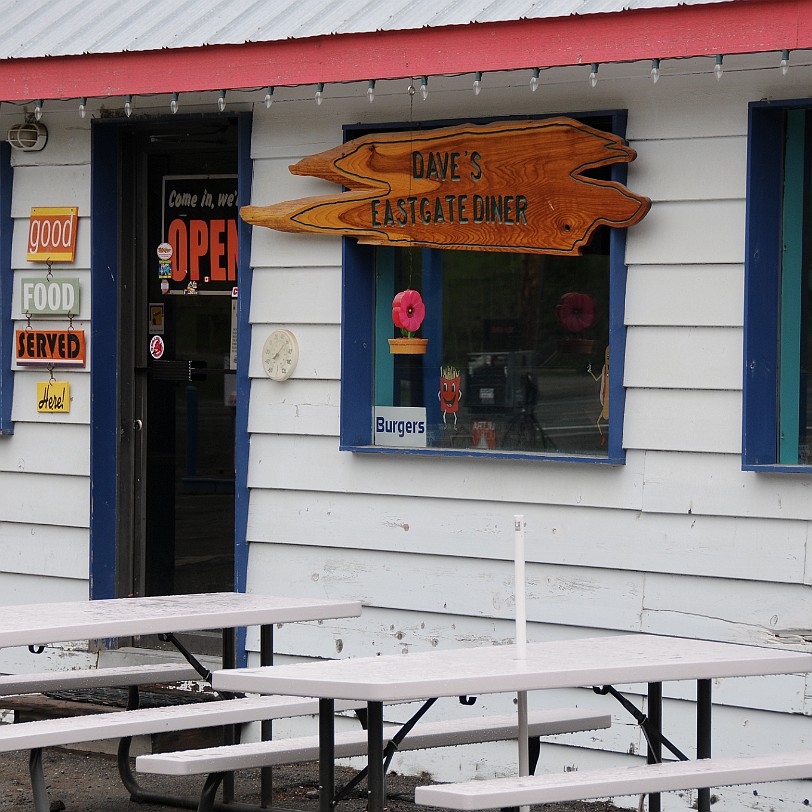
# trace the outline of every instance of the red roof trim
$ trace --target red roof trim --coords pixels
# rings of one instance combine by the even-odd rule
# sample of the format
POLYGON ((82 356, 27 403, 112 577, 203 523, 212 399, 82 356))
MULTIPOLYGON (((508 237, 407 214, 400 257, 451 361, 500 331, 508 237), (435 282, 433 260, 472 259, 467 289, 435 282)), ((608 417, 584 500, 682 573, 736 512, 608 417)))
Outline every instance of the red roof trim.
POLYGON ((0 61, 0 100, 17 101, 35 99, 94 97, 307 84, 432 75, 596 63, 812 48, 812 20, 808 0, 741 0, 734 2, 543 19, 390 32, 341 35, 275 42, 152 51, 0 61))

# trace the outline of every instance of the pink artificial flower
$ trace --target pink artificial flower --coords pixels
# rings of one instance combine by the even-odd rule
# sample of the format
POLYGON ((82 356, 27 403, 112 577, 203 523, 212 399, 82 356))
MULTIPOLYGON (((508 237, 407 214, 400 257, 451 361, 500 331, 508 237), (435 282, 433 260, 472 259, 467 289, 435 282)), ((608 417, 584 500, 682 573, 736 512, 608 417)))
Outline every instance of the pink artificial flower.
POLYGON ((407 289, 397 294, 392 303, 392 318, 395 326, 410 333, 414 333, 418 330, 425 316, 425 306, 418 291, 407 289))
POLYGON ((588 294, 576 292, 570 292, 562 296, 556 308, 556 316, 560 324, 570 332, 577 333, 592 326, 595 321, 595 310, 593 298, 588 294))

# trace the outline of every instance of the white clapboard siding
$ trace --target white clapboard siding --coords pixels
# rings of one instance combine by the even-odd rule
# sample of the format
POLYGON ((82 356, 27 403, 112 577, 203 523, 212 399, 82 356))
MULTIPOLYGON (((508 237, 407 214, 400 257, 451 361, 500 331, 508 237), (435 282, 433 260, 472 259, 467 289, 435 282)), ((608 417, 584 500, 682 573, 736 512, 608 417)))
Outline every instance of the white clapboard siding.
POLYGON ((46 473, 52 474, 89 475, 90 465, 90 431, 87 425, 75 424, 35 423, 18 421, 15 424, 13 437, 4 438, 0 443, 0 470, 11 472, 46 473))
MULTIPOLYGON (((339 325, 310 325, 283 324, 279 326, 292 330, 297 338, 299 349, 299 360, 291 378, 320 379, 339 379, 341 372, 341 337, 339 325)), ((266 376, 262 363, 262 352, 264 339, 270 333, 270 329, 264 328, 256 331, 263 337, 252 341, 248 376, 258 378, 266 376)))
POLYGON ((253 435, 247 484, 252 488, 274 488, 386 494, 410 494, 415 496, 482 499, 511 504, 526 503, 613 506, 623 508, 638 508, 642 505, 641 474, 643 454, 628 454, 625 466, 613 466, 589 463, 568 465, 530 461, 483 459, 474 467, 466 456, 452 458, 382 453, 357 454, 339 451, 337 439, 325 437, 294 437, 253 435))
MULTIPOLYGON (((735 516, 771 519, 796 519, 808 521, 812 518, 812 481, 806 476, 762 474, 741 470, 741 457, 737 455, 659 453, 648 450, 645 456, 645 482, 643 498, 643 510, 656 512, 735 516)), ((765 544, 769 535, 765 533, 765 544)))
POLYGON ((90 210, 90 166, 86 164, 72 165, 44 166, 40 165, 16 167, 14 171, 12 210, 12 218, 29 218, 31 207, 46 206, 78 206, 80 214, 87 214, 90 210))
POLYGON ((30 473, 0 472, 0 492, 4 495, 0 503, 0 520, 5 521, 28 523, 35 519, 38 524, 85 528, 89 527, 89 479, 81 476, 66 476, 30 473))
POLYGON ((743 199, 745 194, 747 140, 742 133, 733 136, 704 138, 691 137, 685 138, 635 141, 631 145, 637 152, 637 158, 630 165, 627 184, 636 192, 656 201, 743 199))
MULTIPOLYGON (((304 267, 308 268, 324 266, 341 268, 342 238, 330 235, 308 234, 295 234, 275 231, 260 226, 252 229, 252 242, 250 264, 254 267, 304 267)), ((254 205, 262 205, 256 201, 254 205)))
POLYGON ((742 332, 740 328, 706 327, 632 327, 627 330, 626 359, 624 374, 624 386, 632 388, 742 390, 742 332))
POLYGON ((88 582, 84 580, 57 576, 45 579, 38 575, 31 575, 0 572, 0 592, 3 596, 4 603, 18 604, 88 600, 88 582))
MULTIPOLYGON (((30 273, 47 271, 47 266, 45 262, 30 262, 26 259, 30 218, 30 206, 23 215, 16 218, 13 225, 11 263, 15 270, 30 273)), ((80 209, 77 227, 75 262, 63 262, 53 263, 53 272, 57 273, 63 270, 90 269, 91 239, 90 208, 80 209)))
POLYGON ((294 268, 254 269, 252 282, 250 320, 253 325, 285 323, 339 324, 341 316, 340 308, 341 298, 341 268, 316 268, 298 267, 294 268))
POLYGON ((406 550, 415 553, 511 560, 514 554, 513 514, 517 511, 526 516, 526 560, 548 563, 793 583, 802 583, 808 525, 801 521, 653 513, 611 508, 535 504, 495 505, 483 501, 438 499, 418 500, 408 496, 383 496, 268 490, 253 492, 248 527, 248 541, 376 550, 406 550), (769 555, 760 557, 765 537, 770 539, 769 555), (760 555, 758 568, 751 564, 760 555))
MULTIPOLYGON (((253 565, 265 571, 265 590, 282 593, 292 582, 300 586, 302 596, 354 597, 366 604, 377 606, 408 606, 414 610, 477 615, 487 617, 513 617, 513 563, 488 560, 416 555, 402 553, 397 556, 377 552, 288 546, 284 556, 276 556, 266 544, 252 548, 253 565)), ((527 566, 527 615, 529 619, 597 626, 611 604, 614 624, 624 631, 638 631, 644 577, 640 572, 532 565, 527 566)))
MULTIPOLYGON (((306 175, 294 175, 290 171, 291 160, 284 158, 268 158, 255 162, 252 189, 252 197, 255 205, 265 205, 269 203, 315 196, 341 194, 341 186, 323 179, 306 175)), ((301 152, 301 157, 309 153, 301 152)))
MULTIPOLYGON (((668 326, 742 327, 743 323, 743 302, 744 272, 741 264, 725 265, 662 265, 646 266, 634 265, 628 268, 626 295, 625 323, 630 326, 668 326)), ((627 365, 635 359, 627 352, 627 365)))
POLYGON ((89 561, 87 529, 81 528, 15 523, 2 521, 0 525, 0 559, 4 571, 16 573, 84 579, 88 578, 89 561))
POLYGON ((628 264, 659 264, 665 261, 672 263, 712 264, 741 263, 744 259, 745 204, 743 200, 703 200, 654 203, 647 217, 629 231, 625 259, 628 264))
POLYGON ((251 385, 252 395, 249 410, 249 422, 248 429, 250 433, 270 433, 339 436, 339 413, 340 385, 338 381, 291 379, 285 382, 276 382, 266 378, 256 378, 251 385))
POLYGON ((90 375, 86 374, 86 370, 55 368, 53 377, 57 380, 64 380, 70 382, 71 398, 70 411, 66 413, 37 413, 37 382, 49 381, 49 373, 47 369, 35 370, 23 369, 14 365, 14 391, 12 407, 12 420, 41 424, 47 423, 87 425, 90 421, 90 393, 91 384, 90 375))
MULTIPOLYGON (((732 579, 701 580, 689 576, 667 575, 649 573, 645 586, 644 609, 644 631, 660 634, 685 634, 682 629, 689 628, 689 636, 763 645, 779 645, 776 635, 788 630, 812 629, 812 590, 805 584, 790 585, 732 579)), ((804 648, 796 642, 789 647, 804 648)))
MULTIPOLYGON (((54 280, 58 282, 60 269, 66 277, 78 278, 80 287, 79 300, 79 308, 75 315, 77 320, 88 322, 91 316, 91 305, 90 301, 91 279, 90 269, 78 268, 74 264, 69 272, 59 266, 54 266, 54 280)), ((31 263, 29 267, 17 272, 13 275, 13 285, 11 318, 15 320, 25 320, 25 315, 22 309, 22 277, 35 277, 44 278, 48 269, 41 263, 31 263)), ((55 329, 64 329, 67 325, 67 316, 51 316, 48 323, 53 324, 55 329)), ((89 229, 90 222, 87 218, 86 223, 89 229)))
POLYGON ((624 448, 723 453, 736 453, 741 451, 741 391, 727 391, 650 389, 628 389, 626 399, 623 440, 624 448))

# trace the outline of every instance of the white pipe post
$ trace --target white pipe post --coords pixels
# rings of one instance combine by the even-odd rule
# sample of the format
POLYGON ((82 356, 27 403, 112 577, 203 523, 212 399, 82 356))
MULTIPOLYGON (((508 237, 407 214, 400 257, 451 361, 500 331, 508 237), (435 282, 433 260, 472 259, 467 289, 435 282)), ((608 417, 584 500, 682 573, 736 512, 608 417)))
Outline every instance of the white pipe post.
MULTIPOLYGON (((526 659, 526 589, 525 566, 525 525, 524 516, 517 514, 514 518, 514 579, 516 641, 517 659, 522 660, 526 659)), ((518 750, 519 776, 529 775, 528 725, 527 691, 518 691, 517 696, 518 730, 518 750)), ((529 807, 520 807, 521 812, 528 812, 529 807)))

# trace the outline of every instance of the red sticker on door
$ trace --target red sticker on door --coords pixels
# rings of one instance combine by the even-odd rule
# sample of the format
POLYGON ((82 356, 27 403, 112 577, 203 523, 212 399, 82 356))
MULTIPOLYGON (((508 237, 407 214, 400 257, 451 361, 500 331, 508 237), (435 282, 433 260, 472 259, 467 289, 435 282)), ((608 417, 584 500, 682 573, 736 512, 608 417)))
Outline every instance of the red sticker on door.
POLYGON ((165 345, 163 339, 160 335, 155 335, 150 339, 149 348, 151 357, 156 360, 160 359, 164 355, 165 345))

